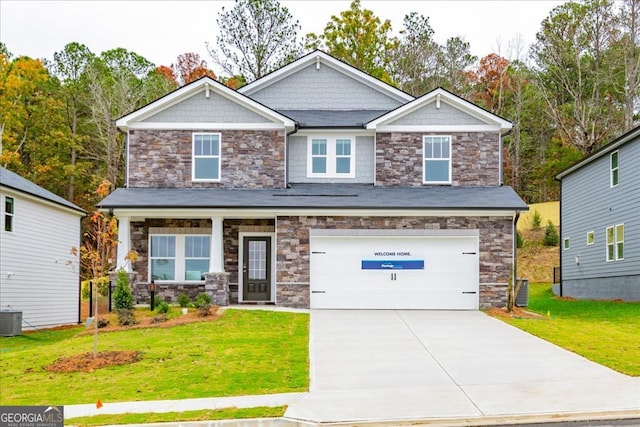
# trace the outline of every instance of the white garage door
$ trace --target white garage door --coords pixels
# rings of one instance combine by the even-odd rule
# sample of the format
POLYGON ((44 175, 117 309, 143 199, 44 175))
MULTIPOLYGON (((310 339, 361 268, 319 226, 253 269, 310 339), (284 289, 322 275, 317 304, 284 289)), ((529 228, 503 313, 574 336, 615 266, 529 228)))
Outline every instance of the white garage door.
POLYGON ((310 241, 311 257, 310 265, 311 281, 311 308, 318 309, 478 309, 478 236, 313 236, 310 241))

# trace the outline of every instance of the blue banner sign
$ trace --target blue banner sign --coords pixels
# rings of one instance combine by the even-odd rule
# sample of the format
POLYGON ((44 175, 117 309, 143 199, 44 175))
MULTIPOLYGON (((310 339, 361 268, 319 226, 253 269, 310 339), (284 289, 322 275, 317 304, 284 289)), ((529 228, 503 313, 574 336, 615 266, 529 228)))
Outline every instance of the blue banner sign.
POLYGON ((424 270, 424 260, 361 260, 361 269, 364 270, 424 270))

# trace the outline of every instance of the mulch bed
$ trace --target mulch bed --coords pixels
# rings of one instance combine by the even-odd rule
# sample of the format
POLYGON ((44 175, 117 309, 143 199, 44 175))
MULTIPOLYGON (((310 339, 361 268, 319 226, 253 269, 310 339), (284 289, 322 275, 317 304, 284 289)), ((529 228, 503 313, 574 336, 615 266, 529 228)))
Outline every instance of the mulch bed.
POLYGON ((45 367, 46 371, 58 373, 85 372, 91 372, 97 369, 111 366, 115 366, 129 364, 137 362, 142 359, 142 352, 136 351, 103 351, 97 353, 95 357, 92 352, 57 359, 52 364, 45 367))
POLYGON ((513 307, 513 311, 509 312, 506 307, 500 308, 494 308, 496 307, 488 309, 486 313, 493 317, 504 318, 513 318, 536 319, 540 320, 546 318, 536 313, 535 313, 524 310, 519 307, 513 307))

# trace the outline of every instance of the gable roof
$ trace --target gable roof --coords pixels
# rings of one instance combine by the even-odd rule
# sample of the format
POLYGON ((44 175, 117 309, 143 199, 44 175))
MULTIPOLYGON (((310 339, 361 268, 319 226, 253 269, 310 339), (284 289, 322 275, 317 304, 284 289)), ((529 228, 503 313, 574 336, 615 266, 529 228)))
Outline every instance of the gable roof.
POLYGON ((437 108, 442 101, 490 126, 494 126, 500 129, 500 133, 504 134, 512 128, 512 123, 507 120, 488 111, 446 90, 439 87, 408 103, 369 122, 366 127, 368 129, 377 129, 378 127, 387 125, 398 119, 414 112, 431 103, 436 103, 437 108))
MULTIPOLYGON (((203 92, 208 96, 210 92, 216 93, 229 99, 271 121, 281 123, 288 130, 293 130, 295 127, 295 122, 289 118, 250 98, 232 89, 209 77, 205 76, 178 89, 120 118, 116 122, 116 126, 125 131, 136 127, 136 124, 141 124, 138 126, 149 127, 149 123, 142 125, 141 122, 166 109, 196 94, 203 92)), ((192 128, 194 124, 190 124, 192 128)))
POLYGON ((632 129, 599 149, 590 155, 579 161, 573 165, 562 171, 555 176, 555 180, 560 180, 564 177, 587 165, 601 157, 602 157, 614 151, 626 143, 636 140, 640 135, 640 126, 639 126, 632 129))
POLYGON ((321 64, 332 68, 386 95, 403 103, 409 102, 415 98, 409 94, 398 89, 330 55, 320 50, 315 50, 280 68, 259 79, 252 82, 238 89, 239 92, 249 96, 285 78, 310 65, 315 64, 319 67, 321 64))
POLYGON ((7 187, 22 193, 30 195, 46 201, 72 209, 84 215, 86 211, 74 204, 61 197, 56 195, 28 180, 4 168, 0 167, 0 186, 7 187))

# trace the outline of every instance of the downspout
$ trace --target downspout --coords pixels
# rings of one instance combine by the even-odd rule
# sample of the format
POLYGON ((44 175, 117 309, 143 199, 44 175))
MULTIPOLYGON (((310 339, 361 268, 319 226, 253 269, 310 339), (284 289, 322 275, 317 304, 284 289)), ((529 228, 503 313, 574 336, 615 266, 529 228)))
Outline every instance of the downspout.
POLYGON ((289 140, 289 136, 295 133, 297 133, 298 129, 298 125, 296 122, 294 128, 292 131, 288 132, 285 133, 285 158, 284 181, 284 188, 288 188, 289 185, 288 180, 288 167, 289 163, 288 154, 289 150, 288 149, 289 140))
POLYGON ((82 312, 82 278, 81 273, 80 252, 80 248, 82 244, 82 221, 85 216, 84 214, 79 220, 79 237, 80 235, 78 250, 78 322, 76 323, 81 324, 82 322, 81 314, 82 312))
MULTIPOLYGON (((516 209, 513 224, 513 252, 514 256, 513 261, 513 288, 514 294, 516 287, 518 278, 517 271, 517 225, 520 215, 520 211, 516 209)), ((514 301, 513 299, 515 305, 515 298, 516 300, 517 295, 513 295, 514 301)))
POLYGON ((562 222, 562 180, 557 178, 557 176, 553 179, 559 182, 559 212, 560 226, 558 252, 559 250, 559 284, 558 282, 559 288, 559 296, 562 297, 564 296, 563 291, 562 261, 562 244, 563 240, 562 235, 563 231, 562 222))

